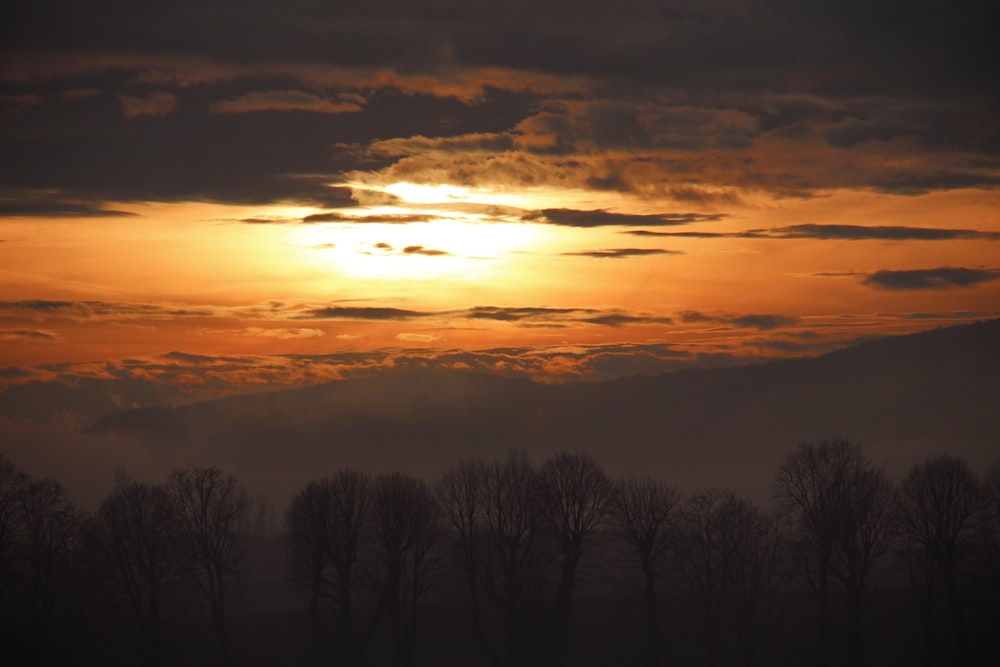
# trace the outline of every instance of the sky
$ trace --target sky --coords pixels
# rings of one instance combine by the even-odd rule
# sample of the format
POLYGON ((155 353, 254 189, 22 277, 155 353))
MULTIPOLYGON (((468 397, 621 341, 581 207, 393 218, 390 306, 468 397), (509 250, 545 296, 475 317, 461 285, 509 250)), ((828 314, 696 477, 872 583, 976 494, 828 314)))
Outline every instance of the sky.
POLYGON ((871 338, 1000 316, 1000 102, 988 3, 950 0, 791 0, 457 1, 175 0, 171 2, 17 0, 5 4, 0 26, 0 389, 39 383, 117 382, 120 408, 168 399, 172 402, 347 378, 398 367, 460 368, 551 381, 607 378, 821 353, 871 338))

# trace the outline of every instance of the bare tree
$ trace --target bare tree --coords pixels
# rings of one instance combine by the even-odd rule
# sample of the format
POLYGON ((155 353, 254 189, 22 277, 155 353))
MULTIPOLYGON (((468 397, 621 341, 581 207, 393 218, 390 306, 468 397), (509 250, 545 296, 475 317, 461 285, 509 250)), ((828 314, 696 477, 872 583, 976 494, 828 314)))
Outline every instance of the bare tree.
POLYGON ((689 579, 692 583, 702 608, 704 627, 705 662, 709 665, 718 664, 722 621, 734 584, 734 567, 736 556, 739 514, 746 511, 745 502, 738 499, 728 490, 712 489, 692 495, 685 504, 683 510, 683 556, 681 561, 689 579))
POLYGON ((20 534, 26 572, 28 602, 25 611, 27 616, 29 635, 35 658, 39 664, 44 664, 65 648, 66 631, 74 584, 74 566, 83 517, 67 497, 61 483, 48 479, 26 480, 23 492, 19 494, 20 534))
POLYGON ((235 477, 226 475, 215 466, 207 468, 180 469, 172 471, 169 477, 169 489, 176 516, 178 535, 189 573, 208 603, 224 660, 229 661, 230 645, 226 623, 226 602, 228 594, 240 579, 247 555, 247 544, 249 525, 247 520, 248 502, 235 477))
POLYGON ((624 540, 638 559, 643 575, 643 591, 645 626, 648 661, 652 667, 660 664, 657 604, 657 577, 663 562, 676 539, 676 510, 680 497, 677 489, 650 478, 627 478, 616 481, 611 498, 611 511, 615 524, 624 540))
POLYGON ((363 540, 370 527, 371 505, 371 480, 367 475, 345 468, 331 476, 308 484, 292 501, 285 515, 285 537, 294 579, 308 586, 311 592, 310 613, 315 625, 319 617, 319 601, 324 598, 332 601, 336 615, 336 625, 341 644, 344 663, 350 667, 359 664, 361 653, 372 636, 381 608, 381 603, 376 604, 364 625, 359 628, 355 618, 356 595, 359 582, 357 567, 363 540))
POLYGON ((0 597, 5 593, 12 577, 11 551, 15 541, 23 529, 23 499, 29 483, 28 477, 17 469, 4 455, 0 453, 0 597))
POLYGON ((434 494, 442 519, 450 528, 457 541, 461 561, 467 575, 471 618, 474 632, 481 646, 492 661, 496 662, 496 651, 486 635, 483 625, 480 595, 480 579, 484 531, 484 516, 486 512, 488 469, 483 462, 475 460, 462 460, 454 467, 446 471, 434 486, 434 494))
POLYGON ((982 526, 982 533, 988 565, 991 574, 996 592, 1000 594, 1000 466, 995 466, 988 472, 983 483, 984 507, 982 526))
POLYGON ((377 556, 382 566, 382 583, 390 625, 396 664, 405 667, 410 664, 415 643, 419 605, 429 589, 435 561, 434 550, 440 538, 440 528, 437 510, 427 484, 417 479, 398 472, 377 477, 374 486, 371 531, 377 556))
POLYGON ((541 516, 539 507, 537 474, 523 451, 514 451, 503 461, 496 461, 488 466, 486 478, 486 501, 483 514, 485 535, 480 582, 486 597, 502 609, 506 636, 506 662, 515 663, 523 661, 525 651, 527 614, 538 602, 538 582, 541 572, 539 557, 541 516))
POLYGON ((863 664, 861 610, 866 584, 874 561, 884 550, 891 496, 891 485, 882 470, 871 463, 864 454, 860 445, 847 440, 834 439, 802 444, 785 458, 777 474, 773 488, 776 499, 796 517, 805 554, 808 578, 818 597, 819 663, 827 666, 831 660, 830 581, 834 577, 847 589, 848 645, 852 664, 863 664))
POLYGON ((143 659, 148 664, 160 664, 161 620, 164 599, 180 579, 181 557, 176 518, 170 495, 164 486, 133 483, 120 476, 116 487, 102 504, 87 530, 88 547, 100 566, 105 586, 123 595, 130 607, 137 624, 144 654, 143 659))
MULTIPOLYGON (((913 467, 899 487, 897 510, 899 526, 910 542, 918 547, 924 560, 927 594, 933 595, 934 573, 940 573, 946 592, 960 658, 964 664, 970 664, 972 660, 965 620, 958 589, 958 573, 974 545, 978 529, 978 517, 984 508, 983 488, 964 460, 950 454, 929 459, 913 467)), ((932 635, 932 627, 925 628, 929 642, 932 635)))
POLYGON ((541 508, 549 528, 556 537, 561 553, 560 577, 555 596, 556 625, 555 644, 557 652, 567 632, 572 612, 572 603, 578 565, 584 550, 585 540, 601 523, 608 508, 612 490, 611 482, 599 463, 588 455, 562 452, 555 455, 542 464, 539 475, 541 508))
POLYGON ((318 625, 320 602, 323 597, 326 583, 325 572, 331 548, 330 528, 333 508, 329 480, 312 481, 292 499, 284 518, 284 538, 288 555, 290 579, 310 592, 309 611, 310 622, 314 628, 318 625))
POLYGON ((786 517, 779 513, 765 513, 749 502, 740 502, 734 509, 733 533, 734 543, 730 605, 734 612, 743 663, 749 667, 763 664, 777 618, 781 599, 794 570, 786 548, 786 517))

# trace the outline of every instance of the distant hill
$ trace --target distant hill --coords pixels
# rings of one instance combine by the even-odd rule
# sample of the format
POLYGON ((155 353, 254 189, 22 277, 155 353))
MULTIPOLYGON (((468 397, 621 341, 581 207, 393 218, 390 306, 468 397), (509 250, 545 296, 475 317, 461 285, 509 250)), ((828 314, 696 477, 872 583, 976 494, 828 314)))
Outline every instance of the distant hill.
POLYGON ((98 421, 89 433, 137 437, 160 448, 181 448, 226 465, 261 484, 286 485, 285 492, 345 464, 373 471, 400 469, 431 477, 464 457, 493 457, 520 446, 537 458, 562 449, 594 453, 611 471, 647 473, 670 480, 689 490, 720 484, 759 499, 766 498, 773 473, 784 454, 799 442, 837 435, 859 441, 896 476, 929 454, 948 451, 967 457, 978 469, 1000 461, 1000 319, 984 322, 877 340, 814 358, 785 360, 749 366, 683 371, 660 376, 550 385, 458 371, 411 372, 357 379, 299 389, 228 398, 176 408, 147 408, 113 414, 98 421))

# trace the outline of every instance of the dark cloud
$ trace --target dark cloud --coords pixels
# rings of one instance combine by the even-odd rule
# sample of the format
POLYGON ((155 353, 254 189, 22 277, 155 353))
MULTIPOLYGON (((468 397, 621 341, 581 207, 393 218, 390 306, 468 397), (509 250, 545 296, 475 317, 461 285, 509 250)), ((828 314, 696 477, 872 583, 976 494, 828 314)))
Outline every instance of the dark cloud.
POLYGON ((385 307, 364 307, 330 306, 328 307, 311 309, 297 316, 296 319, 362 320, 384 320, 388 321, 397 320, 403 321, 434 316, 431 312, 385 307))
POLYGON ((683 323, 704 323, 721 324, 744 328, 751 328, 761 330, 768 330, 791 325, 798 323, 797 318, 770 314, 752 314, 742 315, 720 314, 709 314, 693 310, 689 310, 676 313, 683 323))
POLYGON ((670 237, 693 238, 702 238, 739 237, 745 237, 749 235, 741 233, 703 232, 666 232, 646 230, 625 230, 620 233, 636 236, 645 237, 670 237))
POLYGON ((1000 234, 964 229, 924 228, 900 226, 872 226, 801 224, 767 230, 750 230, 751 233, 770 238, 806 238, 844 240, 939 240, 962 239, 1000 239, 1000 234))
POLYGON ((616 249, 607 249, 572 252, 565 252, 560 254, 566 256, 581 256, 586 257, 618 259, 639 256, 662 255, 680 255, 685 254, 681 251, 652 248, 618 248, 616 249))
POLYGON ((861 275, 859 272, 853 271, 828 271, 826 272, 818 272, 811 275, 819 277, 851 277, 861 275))
POLYGON ((878 289, 889 290, 907 290, 940 289, 975 286, 984 282, 1000 279, 1000 271, 993 269, 977 269, 949 267, 941 267, 933 269, 901 270, 880 270, 867 275, 861 282, 865 285, 878 289))
POLYGON ((328 212, 309 215, 301 220, 305 223, 334 222, 363 224, 368 223, 401 224, 429 222, 440 219, 440 216, 424 214, 381 214, 359 215, 347 215, 336 212, 328 212))
POLYGON ((403 248, 402 253, 409 255, 436 256, 445 256, 451 254, 446 251, 425 248, 424 246, 418 245, 411 245, 403 248))
POLYGON ((189 307, 166 304, 151 304, 120 302, 82 301, 25 300, 19 301, 0 301, 0 314, 40 315, 83 320, 94 318, 117 319, 145 318, 154 319, 169 319, 181 317, 211 317, 217 315, 219 311, 202 307, 189 307))
POLYGON ((610 313, 586 319, 586 322, 605 326, 618 327, 630 324, 673 324, 673 319, 665 317, 654 317, 631 315, 619 313, 610 313))
POLYGON ((541 221, 557 225, 586 228, 608 226, 666 226, 681 225, 698 222, 715 221, 725 218, 724 214, 682 213, 654 214, 650 215, 634 215, 610 212, 606 210, 546 209, 524 215, 525 221, 541 221))
POLYGON ((743 328, 752 328, 762 330, 768 330, 794 324, 798 321, 796 318, 776 315, 746 315, 729 318, 727 323, 743 328))
POLYGON ((894 0, 803 3, 790 0, 706 0, 699 2, 554 3, 436 0, 415 11, 410 3, 392 1, 339 3, 204 0, 137 5, 123 0, 102 0, 83 11, 75 2, 15 0, 1 27, 0 96, 14 112, 2 114, 0 181, 15 186, 59 189, 96 201, 322 202, 322 186, 358 172, 445 179, 457 184, 490 181, 594 187, 717 205, 737 202, 745 189, 800 196, 828 188, 851 187, 912 194, 938 189, 995 186, 1000 139, 993 112, 997 102, 989 2, 909 3, 894 0), (776 137, 816 156, 809 164, 760 148, 776 137), (436 151, 446 157, 431 168, 419 160, 436 151))
POLYGON ((249 113, 271 111, 297 111, 334 114, 343 113, 355 113, 361 111, 365 99, 358 95, 348 95, 338 96, 332 99, 297 90, 281 90, 279 91, 269 91, 251 92, 236 98, 217 102, 211 105, 210 110, 214 113, 249 113))
POLYGON ((934 228, 899 226, 874 226, 827 224, 801 224, 767 229, 754 229, 737 232, 666 232, 646 230, 627 230, 621 233, 645 237, 729 238, 780 239, 860 240, 891 240, 895 241, 914 240, 932 241, 941 240, 1000 240, 1000 233, 963 229, 934 228))
MULTIPOLYGON (((160 358, 168 361, 175 362, 197 366, 208 365, 214 365, 220 358, 208 355, 195 354, 177 351, 160 354, 160 358)), ((145 365, 149 362, 145 362, 136 360, 133 365, 145 365)))
POLYGON ((48 300, 23 300, 21 301, 10 301, 0 302, 0 311, 13 311, 24 310, 47 314, 55 312, 72 307, 76 302, 48 300))
POLYGON ((461 316, 471 319, 482 319, 499 321, 514 322, 529 320, 549 320, 568 319, 598 313, 594 310, 585 309, 539 307, 511 307, 477 306, 464 311, 459 311, 461 316))
POLYGON ((164 116, 174 111, 178 104, 178 98, 173 94, 166 92, 154 91, 141 98, 128 95, 119 95, 119 100, 121 104, 123 117, 127 120, 144 116, 164 116))
POLYGON ((74 199, 57 192, 13 191, 0 191, 0 216, 88 217, 118 217, 135 215, 129 212, 106 208, 105 202, 74 199))
POLYGON ((29 330, 25 329, 9 330, 0 329, 0 340, 30 340, 53 341, 59 340, 59 336, 56 332, 45 330, 29 330))
POLYGON ((19 380, 30 377, 31 377, 35 374, 31 371, 17 366, 8 366, 4 368, 0 368, 0 380, 19 380))
POLYGON ((881 313, 876 316, 881 317, 891 317, 910 320, 953 320, 976 319, 987 319, 995 316, 995 313, 983 311, 951 311, 947 312, 928 312, 906 313, 881 313))

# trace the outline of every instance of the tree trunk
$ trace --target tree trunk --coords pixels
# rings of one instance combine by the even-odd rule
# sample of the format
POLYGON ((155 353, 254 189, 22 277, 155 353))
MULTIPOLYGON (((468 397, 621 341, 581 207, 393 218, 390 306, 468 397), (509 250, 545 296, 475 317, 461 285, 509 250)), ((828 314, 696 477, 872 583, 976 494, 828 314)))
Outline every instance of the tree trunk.
POLYGON ((974 663, 967 633, 965 619, 953 566, 944 566, 943 571, 943 578, 948 598, 960 666, 968 666, 974 663))
POLYGON ((644 605, 647 647, 647 655, 650 667, 658 667, 660 663, 658 629, 656 601, 655 573, 649 563, 645 563, 643 567, 645 576, 644 599, 644 605))
POLYGON ((863 667, 864 663, 863 643, 861 617, 861 589, 853 584, 848 587, 847 594, 849 664, 855 667, 863 667))
POLYGON ((820 667, 829 667, 831 663, 830 649, 831 645, 830 628, 831 623, 829 603, 828 576, 828 563, 824 560, 820 565, 817 584, 818 609, 818 634, 819 648, 818 663, 820 667))

